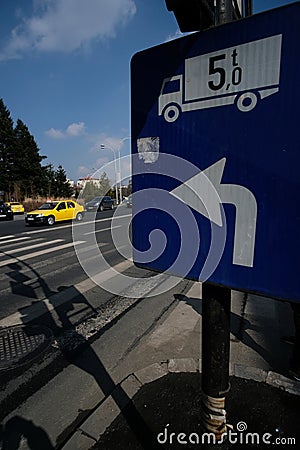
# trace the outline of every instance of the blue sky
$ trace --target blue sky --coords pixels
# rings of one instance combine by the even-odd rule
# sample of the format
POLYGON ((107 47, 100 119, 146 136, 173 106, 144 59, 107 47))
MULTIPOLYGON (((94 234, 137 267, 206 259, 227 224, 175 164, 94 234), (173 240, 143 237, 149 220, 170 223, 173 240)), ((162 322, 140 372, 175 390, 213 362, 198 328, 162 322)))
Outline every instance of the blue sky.
MULTIPOLYGON (((101 143, 116 149, 120 144, 120 140, 130 135, 130 59, 138 51, 164 42, 180 35, 174 15, 166 10, 165 0, 1 0, 0 29, 0 96, 11 113, 14 123, 20 117, 34 136, 42 155, 48 156, 45 162, 63 166, 69 178, 74 180, 93 173, 104 164, 113 159, 113 154, 109 149, 99 150, 101 143)), ((293 2, 286 0, 254 0, 254 12, 259 12, 293 2)), ((121 155, 130 154, 130 139, 124 139, 121 149, 121 155)))

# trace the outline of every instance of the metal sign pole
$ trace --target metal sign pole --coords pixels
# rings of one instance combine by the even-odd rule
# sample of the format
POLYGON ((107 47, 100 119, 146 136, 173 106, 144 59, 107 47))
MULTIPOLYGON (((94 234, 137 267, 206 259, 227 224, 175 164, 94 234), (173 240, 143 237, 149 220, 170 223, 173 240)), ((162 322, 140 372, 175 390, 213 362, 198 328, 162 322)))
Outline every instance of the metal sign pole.
MULTIPOLYGON (((217 440, 221 440, 224 433, 226 433, 226 424, 225 395, 230 389, 229 378, 230 332, 231 290, 227 288, 216 286, 206 282, 202 285, 202 300, 203 304, 202 315, 202 424, 205 431, 215 435, 217 440)), ((231 0, 218 0, 216 4, 216 14, 215 19, 216 25, 229 22, 233 19, 233 10, 231 0)))
POLYGON ((227 288, 215 286, 207 282, 202 285, 202 300, 203 304, 202 313, 202 423, 205 431, 216 434, 215 435, 219 441, 226 430, 225 394, 229 391, 229 364, 230 342, 230 320, 231 290, 227 288))
POLYGON ((216 25, 220 24, 227 23, 233 20, 233 13, 232 0, 217 0, 216 4, 215 23, 216 25))
POLYGON ((245 16, 249 16, 252 15, 252 0, 245 0, 245 16))

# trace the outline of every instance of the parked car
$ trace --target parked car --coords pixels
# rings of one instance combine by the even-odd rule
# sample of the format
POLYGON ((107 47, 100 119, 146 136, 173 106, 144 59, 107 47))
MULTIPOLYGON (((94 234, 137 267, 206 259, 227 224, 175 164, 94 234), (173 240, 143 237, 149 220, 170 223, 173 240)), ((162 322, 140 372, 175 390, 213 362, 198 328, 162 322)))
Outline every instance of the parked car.
POLYGON ((62 201, 56 201, 46 202, 36 210, 27 213, 25 219, 26 225, 39 224, 46 224, 52 226, 56 222, 60 221, 73 220, 81 221, 84 216, 84 207, 79 204, 73 200, 66 200, 62 201))
POLYGON ((13 213, 9 206, 8 206, 2 201, 0 201, 0 219, 3 220, 3 219, 8 220, 13 220, 13 213))
POLYGON ((129 195, 127 201, 126 202, 126 206, 130 208, 132 207, 132 195, 129 195))
POLYGON ((102 211, 106 209, 111 209, 111 211, 114 207, 114 200, 109 196, 99 196, 86 203, 85 207, 87 211, 102 211))
POLYGON ((23 205, 21 203, 17 202, 6 202, 6 205, 10 207, 14 214, 24 214, 25 210, 23 205))

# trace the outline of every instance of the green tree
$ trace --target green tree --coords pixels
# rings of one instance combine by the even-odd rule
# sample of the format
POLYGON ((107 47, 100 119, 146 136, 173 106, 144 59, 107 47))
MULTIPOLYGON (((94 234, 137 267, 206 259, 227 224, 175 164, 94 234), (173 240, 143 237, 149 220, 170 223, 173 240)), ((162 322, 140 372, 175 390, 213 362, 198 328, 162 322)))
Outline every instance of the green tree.
POLYGON ((0 99, 0 161, 1 167, 0 186, 0 190, 5 192, 5 196, 7 200, 11 197, 13 190, 13 186, 14 180, 13 176, 14 154, 15 153, 14 144, 15 143, 14 138, 13 121, 11 118, 10 113, 6 107, 2 99, 0 99))
POLYGON ((42 171, 41 184, 42 182, 41 195, 42 195, 46 197, 54 197, 55 195, 56 188, 55 187, 55 172, 53 164, 49 164, 45 166, 42 166, 42 171))
POLYGON ((98 186, 96 185, 91 181, 87 180, 84 187, 81 191, 80 194, 80 198, 81 198, 86 202, 87 202, 91 200, 95 197, 100 196, 102 195, 100 190, 98 186))
POLYGON ((69 197, 73 194, 73 190, 67 179, 65 170, 63 169, 61 165, 59 165, 57 170, 55 173, 55 181, 56 197, 69 197))
POLYGON ((103 172, 99 180, 99 183, 95 184, 94 182, 90 180, 86 180, 85 186, 81 192, 80 194, 80 198, 83 198, 85 202, 87 202, 91 200, 95 197, 100 196, 110 195, 111 191, 110 182, 105 172, 103 172))
POLYGON ((59 165, 56 171, 52 163, 47 165, 42 167, 42 180, 43 188, 41 194, 47 197, 55 198, 62 197, 71 197, 73 193, 73 190, 67 179, 65 170, 59 165))
POLYGON ((39 194, 46 196, 69 197, 73 194, 72 186, 67 182, 66 174, 61 165, 55 170, 52 164, 42 166, 41 163, 46 157, 39 154, 39 149, 33 136, 20 118, 15 127, 9 111, 5 105, 2 99, 0 99, 0 162, 1 166, 0 181, 0 191, 4 191, 6 200, 10 200, 13 196, 16 200, 21 200, 26 196, 35 196, 39 194))
POLYGON ((99 191, 100 189, 100 195, 109 195, 109 192, 111 188, 110 182, 106 173, 104 171, 101 175, 100 180, 100 186, 99 191))
POLYGON ((15 148, 13 173, 15 197, 19 197, 15 194, 19 191, 22 197, 29 197, 34 195, 43 191, 42 176, 42 168, 41 163, 45 156, 40 156, 38 147, 33 137, 30 133, 26 125, 19 118, 14 131, 15 139, 15 148))

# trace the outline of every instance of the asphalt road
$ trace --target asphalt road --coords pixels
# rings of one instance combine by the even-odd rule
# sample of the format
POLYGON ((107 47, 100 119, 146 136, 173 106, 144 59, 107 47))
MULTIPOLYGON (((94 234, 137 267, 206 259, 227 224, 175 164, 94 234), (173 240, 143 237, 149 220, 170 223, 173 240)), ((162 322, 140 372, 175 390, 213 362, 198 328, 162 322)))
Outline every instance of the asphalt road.
MULTIPOLYGON (((95 217, 93 213, 87 213, 83 223, 64 222, 56 223, 53 227, 43 226, 26 227, 23 216, 16 216, 14 222, 0 221, 0 326, 14 325, 16 323, 2 322, 6 318, 23 311, 27 307, 77 285, 85 280, 87 276, 76 256, 74 242, 78 242, 77 247, 85 251, 84 257, 87 261, 90 254, 88 244, 88 237, 89 231, 85 231, 85 227, 95 224, 95 234, 98 246, 109 264, 113 266, 125 260, 116 250, 112 241, 110 228, 113 211, 104 211, 95 217), (75 226, 79 238, 72 235, 75 226)), ((124 207, 118 220, 118 227, 122 227, 128 222, 131 211, 124 207)))
MULTIPOLYGON (((110 364, 116 366, 125 356, 154 325, 159 318, 177 302, 174 293, 180 294, 189 286, 190 282, 176 278, 176 288, 170 290, 169 281, 170 277, 137 268, 133 264, 128 253, 131 247, 124 239, 124 234, 128 234, 131 217, 131 210, 123 206, 114 211, 105 211, 96 215, 92 213, 86 214, 83 222, 75 223, 58 223, 53 226, 25 226, 24 217, 18 217, 12 222, 0 222, 0 330, 7 336, 9 327, 15 332, 17 326, 30 325, 45 326, 54 334, 50 347, 44 348, 34 359, 29 356, 24 363, 18 358, 11 362, 9 369, 0 369, 0 419, 27 400, 58 375, 91 342, 100 336, 107 336, 108 342, 105 346, 110 364), (127 316, 128 311, 135 311, 133 320, 126 320, 120 337, 116 335, 114 324, 119 323, 121 317, 127 316), (89 276, 89 272, 98 275, 95 281, 89 276), (151 292, 150 298, 143 299, 151 292)), ((24 352, 21 343, 14 342, 15 353, 24 352)), ((1 361, 5 355, 5 345, 0 346, 1 361)))

